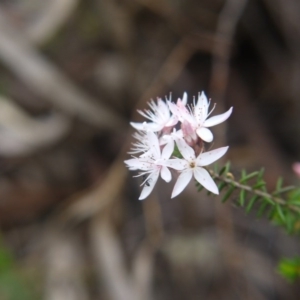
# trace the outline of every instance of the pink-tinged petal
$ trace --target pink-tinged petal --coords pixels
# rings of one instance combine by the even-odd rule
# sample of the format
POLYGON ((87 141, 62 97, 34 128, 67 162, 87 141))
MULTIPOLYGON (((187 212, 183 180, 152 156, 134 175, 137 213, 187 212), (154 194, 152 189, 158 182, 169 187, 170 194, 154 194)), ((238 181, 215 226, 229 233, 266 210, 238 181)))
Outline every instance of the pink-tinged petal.
POLYGON ((157 135, 153 132, 149 131, 145 134, 147 134, 147 138, 149 143, 150 151, 152 151, 153 154, 155 159, 159 159, 161 154, 160 151, 159 141, 157 135))
POLYGON ((223 156, 227 151, 229 147, 227 145, 226 147, 222 147, 214 150, 202 153, 198 156, 196 162, 197 162, 197 166, 205 166, 209 165, 217 160, 223 156))
POLYGON ((228 111, 222 114, 217 115, 207 119, 203 124, 203 126, 207 127, 211 127, 219 124, 223 122, 228 119, 232 112, 233 108, 232 106, 228 111))
POLYGON ((177 195, 181 193, 188 184, 190 181, 193 175, 193 171, 190 169, 187 170, 182 172, 179 176, 173 189, 171 197, 172 198, 176 197, 177 195))
POLYGON ((179 102, 179 104, 177 105, 171 102, 168 102, 168 105, 170 110, 173 114, 175 116, 182 122, 185 119, 190 118, 190 115, 188 111, 184 105, 182 104, 180 100, 178 100, 179 102))
POLYGON ((143 200, 147 197, 149 196, 149 195, 152 191, 156 183, 159 176, 159 171, 156 171, 149 175, 148 178, 143 187, 141 194, 139 198, 139 200, 143 200))
POLYGON ((197 129, 196 132, 201 139, 206 142, 211 142, 213 140, 213 136, 212 132, 208 129, 204 127, 201 127, 197 129))
POLYGON ((172 102, 168 101, 168 105, 170 110, 174 116, 175 116, 180 120, 182 120, 182 118, 180 110, 178 106, 172 102))
POLYGON ((195 135, 195 131, 191 124, 192 123, 190 123, 186 121, 184 121, 183 123, 182 121, 181 128, 184 138, 185 137, 189 136, 194 137, 195 135))
POLYGON ((169 159, 172 154, 174 150, 174 141, 173 139, 169 139, 169 140, 163 149, 162 152, 161 158, 165 160, 169 159))
POLYGON ((185 139, 178 139, 177 138, 176 143, 181 154, 186 160, 190 160, 195 159, 195 153, 193 149, 183 140, 185 139))
POLYGON ((166 122, 165 127, 171 127, 175 126, 178 122, 179 121, 177 116, 173 115, 169 118, 169 119, 167 123, 166 122))
POLYGON ((213 180, 208 172, 208 171, 203 168, 199 167, 198 167, 194 169, 194 175, 195 179, 209 191, 215 194, 219 194, 219 191, 217 186, 213 180))
POLYGON ((292 168, 295 174, 299 177, 300 177, 300 163, 298 162, 296 162, 292 164, 292 168))
POLYGON ((166 161, 165 165, 171 168, 176 170, 181 171, 187 168, 188 168, 188 163, 187 161, 183 159, 176 158, 174 159, 170 159, 166 161))
POLYGON ((161 169, 161 173, 160 173, 163 180, 167 181, 165 182, 170 182, 172 178, 171 172, 170 171, 167 167, 163 166, 161 169))

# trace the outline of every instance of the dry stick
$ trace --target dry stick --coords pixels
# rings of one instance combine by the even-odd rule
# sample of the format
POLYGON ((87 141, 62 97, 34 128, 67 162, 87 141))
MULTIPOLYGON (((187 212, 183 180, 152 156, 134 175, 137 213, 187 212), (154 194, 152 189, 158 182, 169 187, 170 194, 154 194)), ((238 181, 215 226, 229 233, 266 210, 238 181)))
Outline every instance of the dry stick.
MULTIPOLYGON (((108 171, 103 182, 100 182, 90 189, 72 197, 71 204, 66 207, 59 215, 59 219, 66 224, 71 223, 76 224, 89 219, 101 212, 114 201, 122 191, 125 179, 128 174, 123 162, 127 154, 127 152, 130 146, 131 138, 129 135, 118 156, 108 171)), ((175 63, 177 67, 173 74, 172 80, 176 79, 175 73, 178 75, 187 61, 187 56, 183 55, 184 51, 188 52, 191 56, 192 52, 184 42, 177 46, 167 59, 165 63, 156 77, 162 80, 155 79, 146 91, 139 102, 138 105, 148 97, 156 92, 159 92, 163 87, 160 81, 166 81, 166 78, 170 75, 168 72, 175 63), (185 59, 181 60, 179 59, 183 56, 185 59), (182 64, 178 65, 180 61, 182 64)))
POLYGON ((168 1, 154 0, 135 0, 138 4, 145 7, 162 18, 166 20, 168 24, 172 29, 175 32, 181 36, 185 36, 185 35, 193 30, 196 26, 190 19, 185 17, 184 14, 181 13, 168 3, 168 1))
MULTIPOLYGON (((102 217, 107 208, 111 207, 122 191, 127 172, 123 164, 125 154, 128 150, 130 139, 128 138, 119 155, 108 172, 104 182, 78 196, 76 196, 77 200, 69 206, 58 216, 58 220, 64 224, 76 224, 89 219, 95 220, 91 228, 93 237, 93 243, 97 245, 96 249, 106 251, 98 254, 97 262, 100 264, 108 250, 102 245, 107 241, 99 241, 99 233, 97 233, 99 223, 97 220, 102 217)), ((106 279, 110 281, 111 288, 110 291, 115 297, 119 297, 117 291, 113 291, 112 282, 114 275, 118 273, 119 282, 119 286, 122 291, 122 286, 126 290, 125 297, 131 294, 128 290, 128 285, 136 290, 137 295, 143 295, 144 299, 149 296, 150 287, 152 282, 152 267, 153 252, 160 244, 163 236, 163 232, 160 208, 157 198, 153 196, 150 202, 144 203, 145 219, 148 235, 147 240, 151 243, 142 244, 134 264, 132 281, 124 280, 124 276, 132 276, 124 271, 124 264, 117 269, 115 264, 112 265, 106 261, 106 267, 111 276, 106 279)), ((183 38, 183 39, 171 53, 148 89, 141 98, 140 103, 154 94, 159 92, 164 86, 163 82, 168 82, 170 85, 177 78, 189 59, 198 48, 207 50, 207 43, 202 43, 194 42, 193 37, 183 38)), ((115 252, 118 261, 122 261, 123 257, 122 252, 115 252)), ((101 226, 105 233, 108 225, 103 222, 101 226)))
POLYGON ((77 236, 75 236, 74 232, 67 232, 62 230, 56 226, 50 228, 44 235, 44 260, 46 273, 45 280, 46 280, 45 291, 45 300, 85 300, 89 299, 88 294, 82 280, 83 274, 83 261, 84 259, 82 255, 81 243, 77 236))
POLYGON ((97 269, 101 273, 99 277, 104 280, 108 288, 111 298, 117 300, 150 300, 153 266, 153 248, 146 243, 142 243, 138 250, 136 251, 135 258, 133 262, 132 273, 128 270, 124 255, 122 250, 122 246, 115 231, 113 222, 109 212, 114 208, 109 208, 106 212, 93 218, 90 227, 90 236, 92 245, 93 255, 96 263, 97 269))
POLYGON ((124 187, 126 177, 128 173, 124 165, 123 160, 124 160, 121 154, 114 162, 106 174, 105 179, 89 189, 74 195, 70 201, 71 203, 57 215, 54 218, 58 220, 63 225, 77 225, 82 222, 93 218, 100 214, 109 207, 115 204, 116 199, 120 196, 124 187))
MULTIPOLYGON (((77 198, 78 200, 66 209, 61 216, 63 223, 76 223, 88 219, 94 220, 91 226, 91 233, 93 237, 93 242, 98 253, 97 260, 100 265, 110 251, 108 250, 108 246, 114 244, 118 249, 113 250, 116 258, 122 265, 118 266, 110 261, 105 261, 105 268, 110 276, 107 279, 111 295, 114 295, 115 299, 125 299, 129 297, 135 297, 139 295, 141 299, 149 296, 152 279, 152 265, 153 253, 155 249, 161 242, 163 234, 160 206, 156 197, 154 196, 144 202, 145 220, 148 233, 147 242, 141 246, 136 259, 134 262, 133 274, 129 274, 124 270, 123 255, 112 236, 108 236, 109 227, 112 225, 110 220, 99 222, 106 210, 111 207, 122 191, 127 171, 123 163, 124 157, 129 145, 129 138, 120 152, 119 156, 115 161, 109 171, 104 183, 100 184, 89 192, 77 198), (118 281, 118 290, 113 290, 113 279, 116 274, 118 281), (128 291, 130 286, 133 292, 128 291), (121 295, 123 289, 124 297, 121 295), (101 231, 101 236, 97 229, 101 231), (125 281, 124 276, 128 277, 125 281)), ((175 80, 193 52, 184 40, 174 50, 168 58, 154 81, 141 99, 145 99, 147 95, 159 91, 163 86, 160 80, 165 81, 172 73, 172 80, 175 80), (173 72, 169 73, 172 68, 173 72)))
POLYGON ((216 92, 218 100, 222 99, 225 93, 228 81, 229 73, 229 61, 231 49, 231 44, 233 40, 235 29, 247 3, 247 0, 227 0, 219 16, 217 26, 216 32, 215 36, 216 38, 213 50, 213 61, 211 81, 211 91, 216 92), (222 38, 227 39, 227 43, 222 43, 222 38))
POLYGON ((11 100, 0 95, 0 154, 6 157, 18 156, 30 153, 38 148, 53 144, 66 135, 70 128, 70 122, 63 116, 59 114, 53 114, 51 117, 40 120, 34 119, 11 100))
POLYGON ((143 209, 146 226, 147 237, 150 243, 154 248, 158 248, 161 243, 163 239, 164 233, 161 208, 158 197, 153 192, 148 198, 143 201, 143 209))
POLYGON ((93 218, 90 227, 90 236, 92 244, 93 255, 96 263, 96 270, 100 272, 99 277, 103 279, 109 291, 111 298, 115 300, 139 300, 138 296, 133 286, 132 278, 126 268, 125 260, 120 242, 117 235, 114 231, 111 218, 108 211, 106 215, 102 214, 93 218))
POLYGON ((78 88, 53 65, 37 52, 25 37, 10 25, 3 12, 0 7, 0 58, 5 65, 30 87, 42 97, 46 99, 56 107, 73 116, 77 116, 86 122, 99 128, 119 130, 128 126, 121 117, 101 104, 96 104, 97 100, 93 99, 78 88))
MULTIPOLYGON (((242 14, 247 1, 245 0, 227 0, 219 16, 216 31, 216 41, 213 50, 213 57, 212 74, 210 86, 210 90, 213 91, 218 103, 223 103, 221 101, 224 97, 227 86, 229 74, 229 61, 232 42, 236 26, 242 14), (219 37, 227 38, 227 44, 223 44, 218 41, 220 41, 219 37)), ((225 205, 220 205, 220 203, 215 203, 216 215, 216 222, 220 239, 225 259, 233 271, 241 270, 241 262, 236 258, 240 258, 238 248, 235 242, 234 229, 233 222, 231 214, 230 207, 225 205)), ((218 142, 224 141, 225 133, 225 129, 221 134, 220 130, 217 135, 218 142)))
MULTIPOLYGON (((288 49, 286 56, 289 55, 289 59, 285 62, 282 63, 288 71, 286 73, 282 73, 278 68, 278 59, 273 66, 277 74, 280 74, 282 79, 280 81, 285 88, 285 92, 292 98, 295 105, 299 108, 299 103, 298 99, 300 91, 299 87, 300 69, 300 25, 299 21, 300 15, 300 8, 299 1, 291 0, 279 0, 277 1, 263 0, 271 16, 276 23, 278 29, 281 33, 286 45, 288 49)), ((268 47, 272 50, 266 52, 267 60, 269 60, 270 53, 276 52, 273 50, 279 47, 268 47)), ((263 45, 268 45, 264 40, 263 45)), ((283 60, 281 55, 279 61, 283 60)))
POLYGON ((282 162, 281 155, 277 149, 274 141, 268 133, 265 125, 255 106, 251 102, 250 96, 241 78, 237 72, 233 70, 231 73, 231 81, 232 83, 229 88, 229 93, 232 98, 232 102, 234 106, 234 112, 238 112, 239 116, 235 114, 231 118, 236 118, 240 130, 246 137, 252 147, 253 156, 258 156, 255 160, 258 164, 263 165, 268 171, 267 176, 269 182, 276 182, 278 178, 278 174, 280 174, 289 181, 292 180, 290 172, 286 165, 282 162))
POLYGON ((51 1, 46 1, 45 4, 39 13, 33 19, 31 18, 25 26, 25 31, 28 38, 31 42, 38 45, 42 44, 51 38, 62 25, 67 21, 74 11, 79 1, 80 0, 63 0, 65 1, 57 0, 53 0, 51 1))
POLYGON ((190 36, 182 38, 169 55, 163 64, 158 73, 150 84, 148 89, 144 92, 140 100, 137 104, 137 106, 144 105, 145 102, 150 100, 154 96, 152 95, 157 95, 163 90, 165 86, 169 86, 177 79, 190 58, 195 53, 196 49, 191 40, 192 40, 190 36))

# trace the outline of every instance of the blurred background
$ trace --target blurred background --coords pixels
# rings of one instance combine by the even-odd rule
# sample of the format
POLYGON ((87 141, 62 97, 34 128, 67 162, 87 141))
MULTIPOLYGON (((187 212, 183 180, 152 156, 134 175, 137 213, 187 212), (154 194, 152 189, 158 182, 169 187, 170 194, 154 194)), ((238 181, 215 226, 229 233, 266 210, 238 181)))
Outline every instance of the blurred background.
POLYGON ((192 182, 181 196, 170 199, 173 184, 158 183, 152 195, 146 201, 138 201, 140 181, 130 175, 123 164, 132 141, 129 120, 141 121, 135 109, 144 109, 151 98, 168 96, 171 91, 174 102, 187 90, 190 99, 203 89, 216 106, 215 114, 234 106, 233 114, 227 122, 213 128, 215 141, 212 147, 230 145, 226 160, 230 160, 236 173, 244 168, 251 172, 265 166, 268 188, 274 188, 277 178, 283 176, 286 184, 299 184, 291 168, 292 162, 300 160, 300 2, 296 0, 200 0, 1 0, 0 6, 0 300, 97 300, 206 299, 210 300, 259 299, 299 299, 300 283, 289 284, 277 273, 276 264, 281 257, 292 257, 300 253, 299 239, 288 235, 264 219, 258 220, 254 212, 247 215, 243 209, 235 207, 233 200, 221 205, 219 197, 208 197, 205 192, 198 193, 192 182))

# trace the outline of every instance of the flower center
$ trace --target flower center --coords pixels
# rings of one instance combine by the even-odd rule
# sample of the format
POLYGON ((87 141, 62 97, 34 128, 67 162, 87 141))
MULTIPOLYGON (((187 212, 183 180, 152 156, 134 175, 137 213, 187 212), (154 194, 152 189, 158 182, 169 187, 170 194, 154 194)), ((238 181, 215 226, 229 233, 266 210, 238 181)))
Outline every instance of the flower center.
POLYGON ((195 161, 194 163, 193 161, 189 163, 189 166, 192 168, 196 167, 195 166, 195 161))

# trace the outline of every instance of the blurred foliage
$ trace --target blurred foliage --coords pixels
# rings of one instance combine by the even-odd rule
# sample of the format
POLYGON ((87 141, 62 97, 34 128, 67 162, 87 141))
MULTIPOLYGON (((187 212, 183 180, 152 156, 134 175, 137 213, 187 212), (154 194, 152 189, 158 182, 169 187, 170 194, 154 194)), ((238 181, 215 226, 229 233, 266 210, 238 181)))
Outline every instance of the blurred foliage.
MULTIPOLYGON (((237 205, 245 208, 247 213, 254 209, 257 211, 257 218, 265 215, 275 224, 281 226, 286 230, 288 234, 300 234, 300 188, 296 188, 292 186, 283 186, 283 179, 279 178, 277 182, 275 190, 271 192, 267 191, 266 183, 263 178, 264 170, 256 171, 248 174, 245 170, 241 171, 240 179, 236 180, 230 170, 230 163, 228 162, 223 168, 219 169, 217 164, 215 164, 214 171, 210 171, 214 179, 220 182, 218 186, 220 192, 225 189, 221 202, 225 202, 229 199, 235 199, 237 205), (247 184, 250 179, 251 184, 247 184), (233 194, 235 190, 238 194, 233 194)), ((300 276, 300 257, 289 259, 281 259, 278 266, 279 273, 290 282, 295 282, 300 276)), ((203 187, 198 184, 198 191, 201 191, 203 187)))
MULTIPOLYGON (((263 178, 264 170, 248 173, 244 170, 241 171, 240 179, 236 180, 230 170, 230 163, 228 162, 224 167, 219 170, 216 164, 214 171, 210 171, 213 178, 219 183, 218 186, 220 192, 224 191, 222 198, 222 202, 226 202, 230 198, 235 199, 238 206, 245 207, 246 212, 248 213, 254 209, 257 211, 257 216, 260 217, 264 215, 268 217, 269 220, 280 226, 284 227, 289 234, 300 234, 300 188, 296 188, 292 186, 283 186, 283 181, 281 177, 277 181, 276 187, 274 191, 268 191, 265 180, 263 178), (237 191, 237 195, 233 193, 237 191)), ((198 191, 202 190, 203 186, 199 186, 198 191)))
POLYGON ((294 282, 298 279, 300 278, 300 257, 294 257, 296 258, 289 259, 285 258, 280 261, 278 266, 278 270, 281 275, 289 281, 293 283, 294 282))
POLYGON ((37 292, 34 288, 33 278, 23 273, 21 269, 16 263, 10 251, 0 242, 0 300, 31 300, 40 299, 37 292))

